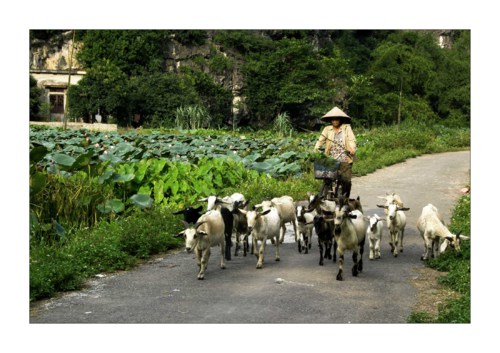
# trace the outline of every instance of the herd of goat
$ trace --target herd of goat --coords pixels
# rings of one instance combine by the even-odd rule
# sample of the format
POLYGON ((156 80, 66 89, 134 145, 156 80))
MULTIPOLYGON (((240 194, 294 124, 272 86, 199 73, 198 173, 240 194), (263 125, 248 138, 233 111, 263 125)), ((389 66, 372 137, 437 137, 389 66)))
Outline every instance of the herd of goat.
MULTIPOLYGON (((245 257, 249 252, 257 257, 257 270, 263 267, 266 243, 269 239, 275 247, 275 260, 280 261, 279 247, 284 239, 287 222, 292 224, 298 251, 307 253, 312 245, 313 228, 317 236, 320 253, 319 265, 323 265, 325 258, 335 261, 339 255, 337 280, 343 280, 344 253, 351 250, 353 260, 352 275, 356 277, 363 268, 363 254, 366 237, 369 242, 369 260, 380 259, 380 244, 385 221, 389 236, 389 242, 393 256, 397 257, 403 250, 403 242, 406 219, 405 212, 410 209, 405 207, 399 195, 392 193, 382 197, 386 202, 377 206, 384 209, 385 219, 377 215, 364 216, 360 200, 340 197, 333 200, 326 200, 318 195, 308 194, 309 200, 295 201, 289 196, 283 196, 264 201, 249 210, 249 202, 240 192, 226 197, 210 196, 197 201, 207 203, 206 211, 202 213, 203 207, 194 208, 188 207, 174 214, 183 215, 184 230, 176 235, 185 239, 185 248, 188 253, 194 252, 199 269, 198 279, 204 279, 205 274, 212 247, 220 245, 221 253, 220 268, 225 269, 225 260, 230 260, 234 234, 234 257, 242 250, 245 257), (249 244, 249 235, 252 241, 251 248, 249 244)), ((445 251, 448 245, 460 252, 460 241, 470 238, 449 231, 435 206, 429 204, 423 208, 417 223, 417 227, 423 239, 425 251, 421 258, 425 260, 445 251)))

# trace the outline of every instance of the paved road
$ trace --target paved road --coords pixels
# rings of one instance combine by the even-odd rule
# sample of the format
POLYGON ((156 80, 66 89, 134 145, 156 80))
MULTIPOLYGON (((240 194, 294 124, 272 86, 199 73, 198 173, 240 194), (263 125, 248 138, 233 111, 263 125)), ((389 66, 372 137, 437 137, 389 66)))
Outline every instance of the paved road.
POLYGON ((469 183, 470 167, 470 151, 421 156, 353 180, 352 196, 360 196, 365 214, 384 213, 375 207, 381 200, 376 196, 385 195, 386 190, 398 192, 410 209, 407 213, 408 225, 405 234, 404 252, 397 258, 391 257, 386 229, 382 244, 382 259, 374 261, 368 260, 368 249, 364 255, 364 271, 357 277, 352 277, 349 270, 352 266, 351 252, 346 253, 344 282, 335 281, 338 265, 328 260, 323 267, 318 265, 319 253, 315 236, 312 251, 308 254, 299 254, 288 226, 287 241, 281 248, 281 262, 274 262, 274 247, 267 246, 264 268, 260 270, 255 269, 256 260, 254 256, 234 257, 225 270, 218 269, 219 252, 213 250, 204 282, 196 279, 197 268, 193 255, 180 251, 166 255, 130 271, 111 274, 93 280, 87 289, 65 295, 60 298, 36 303, 30 311, 30 323, 404 323, 416 301, 416 290, 410 282, 418 276, 417 269, 423 266, 420 259, 424 247, 415 225, 422 207, 430 202, 438 207, 448 223, 453 204, 461 194, 460 189, 469 183))

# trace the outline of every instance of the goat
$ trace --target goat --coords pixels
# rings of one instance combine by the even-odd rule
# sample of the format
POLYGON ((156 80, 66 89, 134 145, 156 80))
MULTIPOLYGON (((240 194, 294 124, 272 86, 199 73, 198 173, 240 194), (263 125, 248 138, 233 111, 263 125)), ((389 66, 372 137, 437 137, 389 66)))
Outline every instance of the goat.
MULTIPOLYGON (((384 205, 384 206, 388 206, 391 204, 395 204, 399 206, 400 207, 404 207, 404 204, 400 196, 394 192, 390 193, 386 192, 386 195, 384 196, 379 196, 377 197, 383 199, 386 201, 384 205)), ((388 211, 389 210, 385 209, 385 213, 387 216, 388 211)))
POLYGON ((426 260, 430 257, 434 257, 434 247, 438 244, 439 240, 443 240, 439 248, 438 255, 446 250, 448 244, 458 252, 460 251, 460 242, 464 240, 468 240, 471 238, 459 234, 461 233, 455 234, 451 233, 444 223, 436 207, 429 203, 428 205, 424 206, 421 214, 417 221, 417 227, 424 241, 425 251, 421 258, 422 260, 426 260))
POLYGON ((311 212, 315 211, 318 214, 328 215, 332 215, 335 209, 336 202, 332 200, 327 200, 323 197, 318 194, 310 197, 309 207, 306 212, 311 212))
POLYGON ((297 220, 293 198, 289 196, 283 196, 274 198, 269 201, 267 200, 255 206, 255 208, 262 207, 263 212, 264 211, 274 206, 277 210, 281 220, 281 229, 279 241, 283 243, 286 230, 285 224, 291 222, 293 226, 294 232, 295 241, 298 242, 298 227, 297 220))
POLYGON ((223 207, 222 204, 226 202, 222 201, 224 200, 216 196, 212 195, 206 198, 199 199, 198 202, 207 202, 207 211, 216 210, 220 211, 224 221, 225 227, 225 244, 226 248, 225 251, 225 256, 226 260, 231 260, 232 233, 233 227, 233 215, 227 207, 223 207))
POLYGON ((197 207, 199 208, 187 207, 183 209, 175 212, 172 214, 177 215, 182 214, 185 222, 192 224, 193 224, 201 217, 202 213, 201 214, 202 206, 197 207))
POLYGON ((406 216, 403 211, 407 211, 411 209, 404 207, 400 207, 397 203, 393 203, 388 205, 376 205, 379 207, 387 210, 387 215, 386 217, 388 230, 389 230, 391 251, 396 258, 399 252, 403 252, 403 244, 404 232, 406 225, 406 216), (398 248, 400 240, 400 250, 398 248))
POLYGON ((234 256, 238 256, 238 253, 241 247, 240 243, 243 239, 243 256, 246 256, 249 249, 248 238, 249 233, 248 228, 246 217, 243 213, 239 212, 239 208, 240 209, 248 210, 248 206, 249 200, 244 202, 239 200, 234 202, 232 209, 233 219, 233 229, 235 232, 236 245, 235 247, 234 256))
POLYGON ((261 242, 258 254, 255 254, 257 258, 257 263, 256 268, 260 270, 263 266, 264 258, 264 253, 267 239, 273 240, 276 247, 275 261, 280 261, 279 248, 280 241, 279 240, 282 220, 279 215, 277 208, 271 207, 262 212, 256 211, 255 206, 253 210, 248 211, 240 209, 239 212, 246 214, 248 229, 252 237, 253 248, 257 249, 258 241, 261 242))
POLYGON ((306 212, 306 208, 301 205, 296 206, 297 214, 297 219, 299 236, 298 243, 298 250, 300 254, 303 248, 307 255, 308 251, 312 246, 312 240, 313 222, 315 214, 314 213, 306 212))
POLYGON ((334 216, 334 236, 337 243, 337 251, 339 255, 339 270, 336 279, 342 281, 343 277, 344 251, 351 250, 353 253, 353 259, 354 265, 352 269, 352 275, 357 276, 359 272, 362 272, 363 266, 362 257, 364 250, 364 246, 367 226, 362 213, 358 210, 350 211, 347 201, 341 198, 336 206, 334 216))
MULTIPOLYGON (((307 212, 311 212, 314 208, 318 214, 319 213, 326 215, 332 215, 335 209, 336 203, 340 202, 338 197, 332 200, 326 200, 325 198, 318 195, 315 195, 310 198, 310 206, 307 212)), ((363 211, 359 195, 356 199, 350 198, 346 200, 350 210, 360 210, 362 213, 363 211)))
POLYGON ((313 220, 314 228, 316 233, 318 237, 318 242, 320 254, 320 258, 319 265, 323 266, 324 262, 324 258, 332 259, 332 253, 331 255, 332 246, 333 244, 333 262, 336 262, 336 252, 337 244, 333 235, 334 228, 334 224, 326 221, 323 215, 316 215, 313 220))
POLYGON ((369 241, 370 250, 369 257, 370 260, 377 259, 381 259, 380 245, 382 238, 383 225, 382 223, 383 219, 376 214, 372 215, 374 216, 366 217, 365 216, 365 220, 369 223, 367 228, 366 235, 369 241))
POLYGON ((198 278, 199 280, 203 280, 211 252, 211 247, 214 246, 219 245, 221 249, 221 257, 220 268, 225 269, 224 255, 225 249, 225 228, 224 221, 220 212, 216 210, 212 210, 201 216, 193 226, 190 226, 187 222, 183 221, 185 227, 184 231, 177 234, 177 238, 183 236, 185 239, 185 247, 187 252, 190 253, 194 251, 199 269, 198 278))

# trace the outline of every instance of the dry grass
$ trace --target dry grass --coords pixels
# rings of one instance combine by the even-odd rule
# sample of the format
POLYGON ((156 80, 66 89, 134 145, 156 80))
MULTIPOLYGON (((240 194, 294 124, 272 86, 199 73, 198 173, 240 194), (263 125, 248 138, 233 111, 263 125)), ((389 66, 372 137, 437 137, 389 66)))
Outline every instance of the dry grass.
POLYGON ((425 313, 434 318, 438 317, 439 306, 448 300, 460 297, 458 293, 446 287, 438 282, 439 278, 446 275, 446 272, 442 272, 426 267, 417 270, 418 275, 413 279, 412 284, 418 289, 417 301, 413 309, 414 312, 425 313))

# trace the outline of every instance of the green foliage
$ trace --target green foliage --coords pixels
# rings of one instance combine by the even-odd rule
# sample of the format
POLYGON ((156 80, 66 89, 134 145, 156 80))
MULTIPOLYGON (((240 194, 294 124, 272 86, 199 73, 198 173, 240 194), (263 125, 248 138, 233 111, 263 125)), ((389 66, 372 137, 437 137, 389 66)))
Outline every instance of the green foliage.
POLYGON ((277 136, 281 138, 282 137, 287 136, 291 137, 294 130, 288 114, 285 112, 277 115, 274 121, 273 130, 277 132, 277 136))
POLYGON ((41 111, 41 107, 42 101, 41 102, 42 89, 37 86, 37 82, 35 78, 34 78, 31 74, 29 78, 30 80, 30 90, 29 97, 30 95, 29 111, 30 117, 33 117, 38 115, 41 111))
MULTIPOLYGON (((105 119, 114 119, 122 126, 128 126, 133 113, 141 113, 144 127, 173 128, 176 108, 198 104, 206 109, 212 118, 212 126, 221 126, 232 119, 232 94, 230 82, 235 72, 243 74, 241 118, 243 123, 258 128, 271 125, 278 114, 287 112, 294 127, 312 127, 320 115, 337 105, 354 117, 358 126, 369 127, 409 120, 443 124, 448 126, 461 127, 470 125, 470 30, 455 30, 450 32, 455 42, 451 49, 440 49, 431 31, 321 30, 89 30, 76 32, 83 48, 76 54, 90 77, 79 81, 80 88, 70 88, 68 99, 71 118, 83 117, 88 122, 100 109, 105 119), (181 45, 190 50, 200 45, 203 53, 182 61, 180 71, 169 59, 173 45, 181 45), (207 46, 211 51, 205 55, 207 46)), ((45 38, 51 35, 51 31, 38 31, 38 35, 45 38)), ((241 82, 231 82, 239 86, 241 82)))
POLYGON ((244 68, 246 79, 246 85, 247 105, 256 124, 262 126, 271 121, 283 110, 295 115, 301 114, 301 119, 312 119, 311 107, 318 105, 325 106, 330 103, 333 91, 333 82, 329 78, 338 68, 339 60, 323 57, 315 51, 311 43, 301 40, 284 38, 274 44, 272 50, 253 53, 247 57, 244 68))
POLYGON ((195 129, 206 128, 210 126, 211 118, 207 111, 203 107, 197 106, 189 106, 185 107, 177 107, 175 115, 175 123, 177 128, 181 130, 184 129, 195 129))
POLYGON ((134 77, 129 80, 129 117, 134 112, 139 112, 143 117, 144 127, 160 127, 169 128, 174 127, 175 112, 178 107, 200 102, 192 82, 188 77, 180 76, 170 73, 158 74, 145 75, 134 77))
POLYGON ((101 221, 95 228, 78 230, 66 243, 49 245, 34 240, 30 241, 30 301, 36 300, 52 296, 55 292, 81 289, 84 279, 102 272, 109 272, 128 269, 136 264, 138 260, 179 246, 181 241, 173 236, 180 230, 179 221, 172 214, 172 210, 156 208, 148 211, 137 211, 121 221, 101 221))

